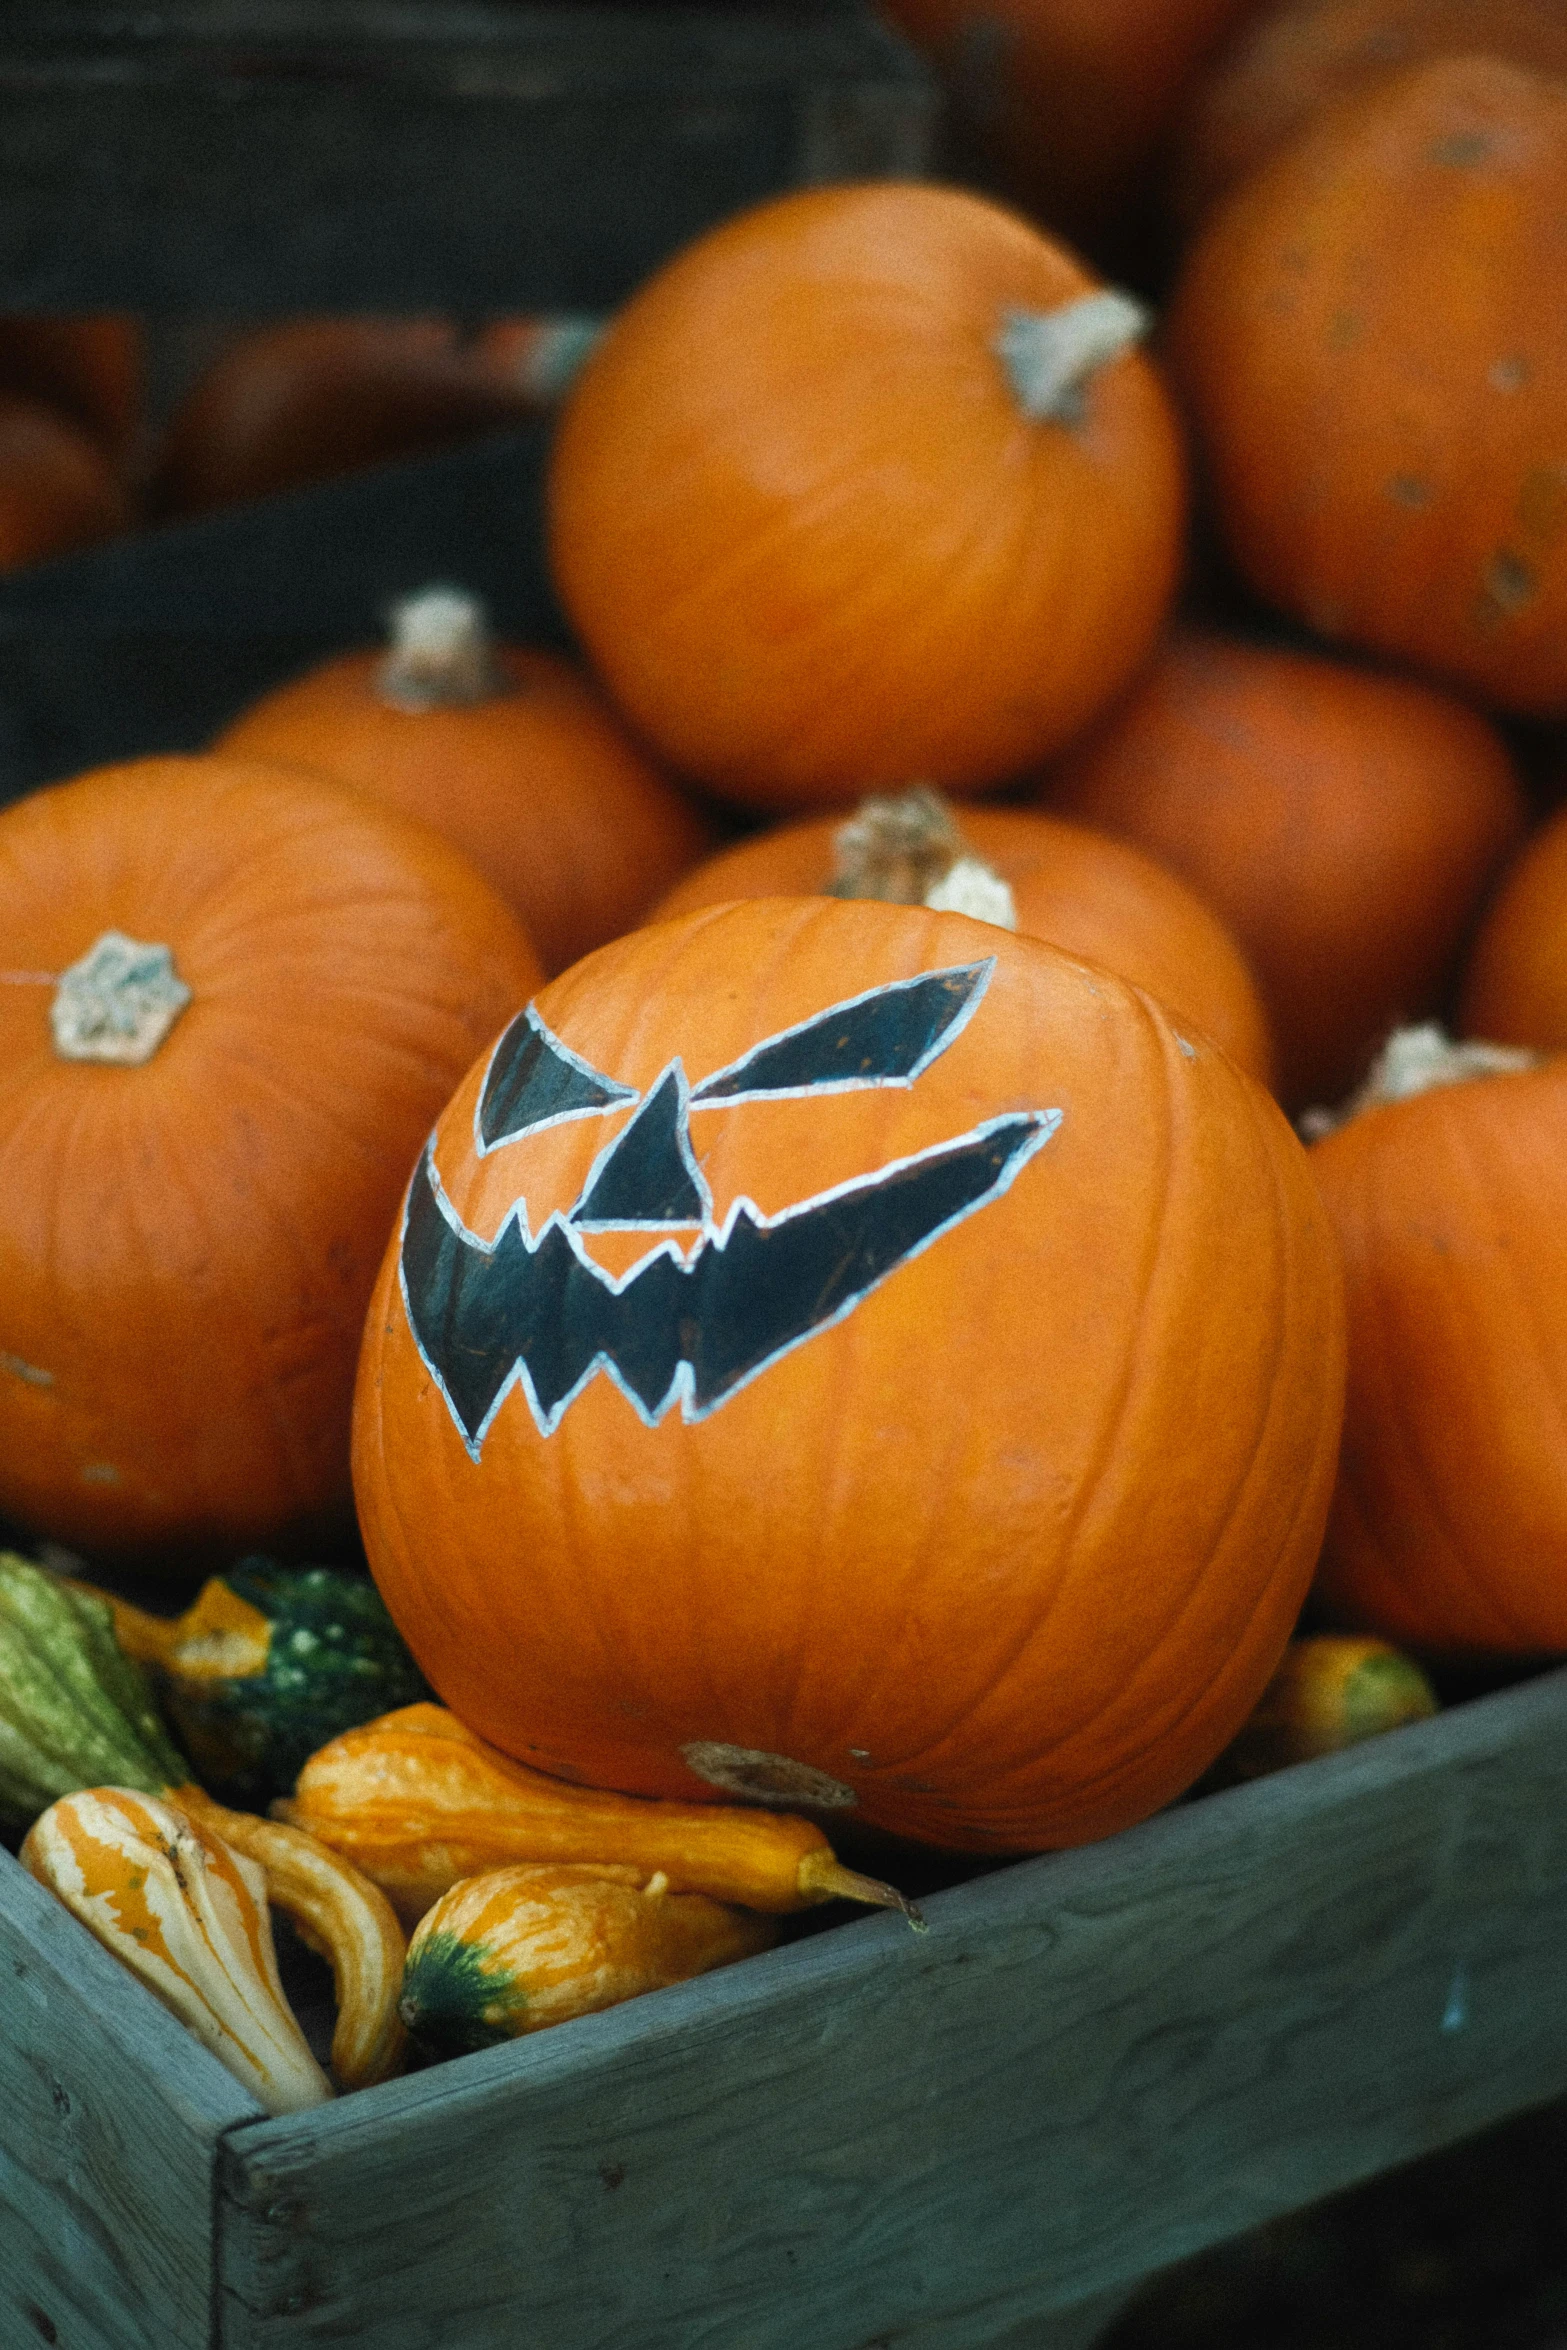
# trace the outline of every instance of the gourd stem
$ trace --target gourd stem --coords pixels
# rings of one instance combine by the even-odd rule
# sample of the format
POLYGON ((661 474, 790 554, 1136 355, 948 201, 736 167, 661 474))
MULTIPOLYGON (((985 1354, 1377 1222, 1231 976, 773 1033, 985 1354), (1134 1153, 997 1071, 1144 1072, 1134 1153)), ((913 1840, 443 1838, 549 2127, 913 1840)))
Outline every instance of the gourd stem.
POLYGON ((138 941, 111 929, 60 975, 51 1007, 51 1026, 56 1054, 66 1059, 135 1067, 150 1060, 192 998, 191 989, 177 976, 169 946, 138 941))
POLYGON ((927 1931, 926 1922, 917 1906, 893 1886, 845 1868, 829 1850, 813 1850, 800 1859, 797 1882, 799 1892, 813 1903, 838 1898, 900 1911, 915 1931, 927 1931))
POLYGON ((1015 308, 1005 309, 994 346, 1004 365, 1022 413, 1029 418, 1076 425, 1086 415, 1086 386, 1099 369, 1141 339, 1150 330, 1151 312, 1132 297, 1114 288, 1078 298, 1049 313, 1015 308))
POLYGON ((453 586, 433 585, 395 604, 390 615, 392 639, 375 677, 377 697, 388 705, 410 713, 475 706, 510 690, 497 656, 485 608, 479 597, 453 586))
POLYGON ((1360 1089, 1337 1108, 1311 1107, 1302 1113, 1297 1124, 1305 1141, 1316 1141, 1369 1109, 1407 1099, 1442 1086, 1528 1070, 1542 1065, 1548 1055, 1532 1048, 1474 1040, 1454 1040, 1438 1023, 1430 1022, 1395 1030, 1387 1040, 1360 1089))
POLYGON ((918 785, 897 796, 867 798, 833 836, 834 869, 827 893, 838 897, 925 906, 933 910, 961 912, 1010 930, 1017 929, 1016 907, 1008 883, 972 851, 944 798, 930 786, 918 785))
POLYGON ((136 1663, 163 1666, 168 1663, 178 1635, 180 1619, 159 1616, 122 1599, 116 1594, 74 1576, 62 1576, 67 1587, 106 1604, 112 1612, 114 1636, 121 1650, 136 1663))

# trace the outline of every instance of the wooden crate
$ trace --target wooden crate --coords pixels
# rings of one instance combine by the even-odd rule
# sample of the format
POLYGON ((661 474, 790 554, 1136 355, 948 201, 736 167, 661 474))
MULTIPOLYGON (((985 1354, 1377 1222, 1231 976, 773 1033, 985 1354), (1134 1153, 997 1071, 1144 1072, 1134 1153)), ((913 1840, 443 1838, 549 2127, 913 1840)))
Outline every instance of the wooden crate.
POLYGON ((566 643, 543 558, 543 474, 549 427, 541 423, 431 457, 391 465, 122 539, 0 579, 0 800, 95 764, 154 751, 197 750, 254 695, 346 645, 379 641, 393 601, 436 580, 456 582, 483 596, 498 628, 527 642, 566 643))
POLYGON ((0 2342, 91 2350, 966 2350, 1044 2350, 1086 2340, 1122 2294, 1167 2262, 1567 2090, 1567 1671, 1465 1704, 1347 1754, 1184 1805, 1101 1845, 1007 1866, 928 1899, 928 1935, 879 1914, 821 1932, 713 1976, 288 2118, 272 2119, 6 1855, 0 1853, 0 2342))
POLYGON ((929 163, 938 107, 931 79, 859 0, 685 0, 685 5, 521 5, 518 0, 165 0, 141 9, 98 0, 9 0, 0 16, 0 307, 252 313, 285 310, 596 308, 616 302, 674 247, 724 215, 783 187, 823 180, 921 172, 929 163))

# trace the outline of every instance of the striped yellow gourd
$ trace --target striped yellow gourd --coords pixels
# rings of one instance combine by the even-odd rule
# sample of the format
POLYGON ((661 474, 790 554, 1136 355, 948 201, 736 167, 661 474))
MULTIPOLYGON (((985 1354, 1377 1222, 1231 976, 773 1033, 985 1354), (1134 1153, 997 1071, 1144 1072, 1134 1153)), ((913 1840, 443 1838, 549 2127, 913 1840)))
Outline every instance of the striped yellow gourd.
POLYGON ((34 1823, 21 1847, 21 1862, 134 1973, 273 2114, 327 2102, 333 2092, 285 2001, 274 1951, 263 1870, 160 1797, 106 1786, 57 1799, 34 1823))

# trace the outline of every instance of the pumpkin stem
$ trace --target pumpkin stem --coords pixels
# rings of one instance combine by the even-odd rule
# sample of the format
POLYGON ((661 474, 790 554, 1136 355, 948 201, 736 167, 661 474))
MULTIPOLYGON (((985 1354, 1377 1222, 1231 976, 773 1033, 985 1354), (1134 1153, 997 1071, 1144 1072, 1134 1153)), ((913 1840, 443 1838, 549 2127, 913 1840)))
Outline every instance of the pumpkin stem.
POLYGON ((498 660, 484 603, 468 591, 445 585, 433 585, 395 604, 390 612, 391 643, 376 675, 376 694, 385 704, 413 713, 472 706, 509 691, 508 682, 498 660))
POLYGON ((553 403, 564 395, 603 335, 607 320, 592 313, 566 313, 543 320, 518 365, 517 378, 523 389, 539 401, 553 403))
POLYGON ((1081 297, 1048 314, 1013 307, 1005 310, 994 347, 1005 365, 1014 393, 1025 417, 1075 425, 1085 418, 1087 385, 1100 368, 1142 338, 1151 326, 1151 312, 1130 296, 1112 288, 1081 297))
POLYGON ((1549 1056, 1533 1048, 1451 1038, 1438 1023, 1430 1022, 1393 1031, 1360 1088, 1338 1108, 1312 1107, 1300 1115, 1299 1130, 1306 1141, 1316 1141, 1369 1109, 1409 1098, 1444 1085, 1539 1067, 1549 1056))
POLYGON ((871 797, 834 833, 834 871, 827 893, 841 898, 868 899, 960 912, 1010 930, 1017 929, 1016 911, 1009 885, 972 852, 948 805, 933 788, 921 784, 896 797, 871 797))
POLYGON ((892 1886, 844 1867, 829 1848, 807 1852, 800 1860, 797 1880, 799 1892, 813 1903, 838 1898, 901 1911, 916 1932, 929 1930, 918 1906, 892 1886))
POLYGON ((87 953, 60 975, 51 1007, 51 1022, 56 1053, 62 1058, 137 1066, 151 1059, 192 997, 190 988, 175 974, 171 950, 165 945, 141 943, 113 929, 103 933, 87 953))

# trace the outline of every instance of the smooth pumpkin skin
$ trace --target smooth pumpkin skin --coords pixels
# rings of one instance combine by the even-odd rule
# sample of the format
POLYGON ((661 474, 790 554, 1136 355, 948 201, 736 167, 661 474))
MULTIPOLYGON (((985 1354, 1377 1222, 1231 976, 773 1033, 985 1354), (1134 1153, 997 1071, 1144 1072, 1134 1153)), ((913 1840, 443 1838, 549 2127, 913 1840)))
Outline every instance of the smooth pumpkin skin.
MULTIPOLYGON (((1179 1017, 1194 1022, 1263 1085, 1271 1083, 1274 1057, 1270 1028, 1245 959, 1223 925, 1174 875, 1142 853, 1087 827, 1028 810, 969 807, 960 827, 968 844, 1012 889, 1020 931, 1107 967, 1161 998, 1179 1017)), ((837 817, 784 824, 720 850, 675 885, 648 917, 656 922, 739 897, 822 893, 831 879, 837 817)))
POLYGON ((1559 809, 1537 829, 1508 868, 1477 930, 1465 969, 1460 1004, 1460 1028, 1465 1036, 1553 1051, 1567 1050, 1567 810, 1559 809))
POLYGON ((1289 1108, 1336 1101, 1350 1091, 1388 1030, 1436 1011, 1487 889, 1524 836, 1528 808, 1506 746, 1481 716, 1441 690, 1334 659, 1186 628, 1176 632, 1112 716, 1050 772, 1041 793, 1051 808, 1129 840, 1175 871, 1224 919, 1255 973, 1278 1045, 1280 1096, 1289 1108))
POLYGON ((1567 349, 1555 328, 1556 291, 1567 277, 1567 87, 1490 58, 1438 60, 1332 109, 1243 183, 1214 212, 1189 251, 1167 317, 1166 353, 1196 426, 1221 534, 1250 586, 1327 638, 1385 654, 1510 712, 1549 717, 1567 712, 1567 349))
POLYGON ((287 319, 239 334, 198 379, 169 420, 161 441, 152 487, 155 504, 166 514, 197 513, 298 487, 373 464, 414 456, 503 428, 529 411, 523 395, 466 351, 456 322, 440 317, 375 318, 324 315, 287 319))
POLYGON ((101 445, 69 418, 35 400, 0 394, 0 574, 118 535, 130 525, 130 506, 126 493, 101 445))
POLYGON ((143 422, 145 358, 141 321, 129 313, 104 313, 69 316, 14 313, 0 315, 0 386, 8 393, 19 393, 64 411, 100 439, 111 452, 123 456, 129 451, 143 422))
POLYGON ((515 918, 467 863, 433 833, 315 778, 234 759, 161 757, 104 769, 22 800, 0 814, 0 898, 7 910, 6 983, 0 989, 0 1511, 11 1521, 90 1555, 137 1557, 162 1572, 341 1532, 349 1504, 348 1425, 359 1330, 401 1191, 431 1121, 475 1052, 539 982, 539 963, 515 918), (137 1068, 61 1060, 51 1039, 51 987, 25 977, 63 971, 109 929, 168 946, 193 998, 150 1060, 137 1068))
POLYGON ((573 662, 542 649, 494 647, 512 690, 468 706, 410 711, 385 701, 375 688, 384 655, 368 651, 342 655, 263 696, 221 733, 213 747, 220 752, 298 763, 368 791, 387 804, 434 825, 467 854, 517 912, 550 973, 634 924, 654 898, 710 846, 714 829, 685 794, 662 775, 573 662))
POLYGON ((1199 80, 1179 129, 1171 192, 1174 209, 1188 228, 1230 189, 1312 121, 1321 109, 1435 57, 1486 54, 1555 75, 1567 74, 1567 22, 1556 0, 1274 0, 1274 4, 1246 14, 1234 36, 1199 80))
MULTIPOLYGON (((1301 1149, 1270 1098, 1204 1039, 1180 1041, 1158 1003, 1102 970, 956 914, 833 900, 757 899, 631 934, 554 981, 538 1001, 549 1028, 595 1068, 646 1088, 678 1051, 694 1084, 777 1032, 871 989, 983 960, 993 963, 979 1008, 914 1081, 691 1110, 692 1138, 720 1220, 742 1195, 768 1216, 1014 1112, 1061 1109, 1061 1125, 1002 1190, 694 1422, 673 1405, 650 1427, 602 1370, 584 1384, 547 1438, 514 1386, 473 1457, 411 1337, 393 1242, 368 1320, 355 1411, 355 1486, 367 1555, 394 1618, 441 1698, 488 1742, 558 1776, 627 1792, 712 1800, 712 1784, 683 1758, 694 1740, 785 1761, 765 1782, 780 1801, 794 1769, 828 1774, 866 1823, 953 1849, 1015 1851, 1085 1841, 1145 1815, 1193 1780, 1240 1725, 1279 1659, 1311 1573, 1334 1469, 1343 1369, 1337 1262, 1301 1149)), ((481 1237, 497 1233, 525 1188, 530 1230, 569 1210, 618 1116, 557 1123, 473 1159, 482 1063, 460 1087, 438 1128, 433 1159, 453 1210, 481 1237)), ((647 1234, 596 1237, 593 1252, 618 1275, 648 1252, 647 1234)))
POLYGON ((1058 232, 1092 252, 1120 253, 1128 241, 1182 93, 1230 28, 1247 18, 1256 0, 883 0, 883 13, 931 59, 941 76, 960 135, 1005 193, 1058 232))
POLYGON ((1455 1083, 1357 1116, 1312 1148, 1313 1170, 1345 1255, 1349 1331, 1349 1374, 1341 1473, 1317 1582, 1329 1617, 1427 1649, 1529 1654, 1567 1648, 1567 1473, 1560 1433, 1567 1402, 1567 1316, 1558 1269, 1567 1197, 1567 1064, 1555 1059, 1535 1071, 1455 1083))
POLYGON ((994 341, 1009 309, 1056 311, 1097 286, 1068 252, 989 201, 956 189, 888 183, 801 191, 732 217, 661 268, 614 318, 565 398, 548 480, 549 548, 557 590, 611 696, 677 770, 744 804, 784 809, 836 805, 915 778, 965 793, 1010 776, 1072 737, 1134 671, 1156 637, 1176 581, 1185 506, 1183 447, 1162 381, 1142 353, 1127 349, 1092 374, 1077 424, 1024 416, 994 341))

